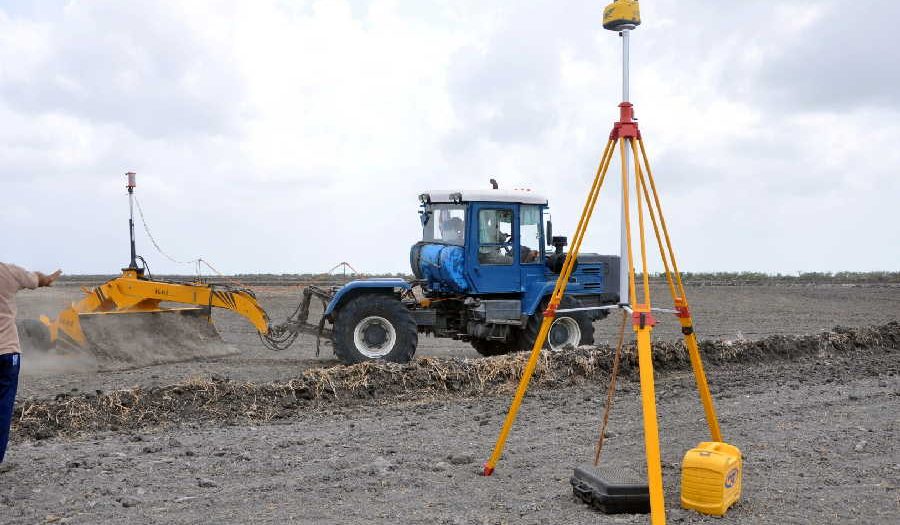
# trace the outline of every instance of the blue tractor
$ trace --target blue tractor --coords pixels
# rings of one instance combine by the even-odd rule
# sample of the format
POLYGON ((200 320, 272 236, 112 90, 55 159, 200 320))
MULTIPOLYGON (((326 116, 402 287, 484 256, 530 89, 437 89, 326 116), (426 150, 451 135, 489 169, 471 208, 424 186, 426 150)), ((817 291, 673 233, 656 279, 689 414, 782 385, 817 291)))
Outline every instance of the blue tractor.
MULTIPOLYGON (((419 333, 467 341, 482 355, 489 356, 533 348, 543 312, 565 259, 566 237, 553 237, 551 220, 545 219, 548 199, 529 191, 471 190, 467 191, 434 191, 421 194, 419 214, 423 230, 422 240, 411 246, 410 263, 415 279, 373 279, 353 281, 333 292, 307 288, 301 316, 271 330, 271 338, 304 330, 311 294, 321 298, 326 307, 317 334, 331 336, 336 356, 346 364, 378 359, 404 364, 414 357, 419 333), (332 324, 332 330, 324 329, 325 322, 332 324)), ((560 310, 618 304, 619 256, 580 253, 560 310)), ((606 310, 558 312, 546 344, 550 350, 593 343, 594 321, 606 315, 606 310)))

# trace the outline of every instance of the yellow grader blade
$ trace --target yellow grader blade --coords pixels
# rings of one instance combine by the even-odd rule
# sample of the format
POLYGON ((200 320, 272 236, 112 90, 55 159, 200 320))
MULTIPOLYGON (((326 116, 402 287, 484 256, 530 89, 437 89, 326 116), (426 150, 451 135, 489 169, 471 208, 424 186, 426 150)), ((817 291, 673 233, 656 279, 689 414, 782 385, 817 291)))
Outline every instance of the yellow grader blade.
POLYGON ((180 283, 145 279, 139 269, 124 269, 122 275, 92 289, 84 289, 84 298, 60 312, 55 320, 42 315, 39 326, 33 321, 23 326, 23 343, 46 349, 56 346, 86 349, 101 361, 115 365, 141 366, 158 362, 189 359, 200 356, 221 355, 233 352, 223 342, 211 320, 210 311, 213 307, 231 310, 248 319, 262 335, 269 332, 268 317, 251 292, 200 283, 180 283))

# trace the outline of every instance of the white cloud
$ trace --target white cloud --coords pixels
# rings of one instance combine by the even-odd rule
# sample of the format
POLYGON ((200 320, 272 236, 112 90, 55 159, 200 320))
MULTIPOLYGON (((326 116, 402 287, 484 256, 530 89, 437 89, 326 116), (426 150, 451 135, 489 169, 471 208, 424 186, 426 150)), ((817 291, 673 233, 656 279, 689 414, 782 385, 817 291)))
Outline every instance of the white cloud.
MULTIPOLYGON (((492 176, 506 187, 529 187, 550 195, 556 231, 570 234, 617 109, 620 94, 619 39, 599 26, 602 6, 591 1, 515 3, 323 0, 300 2, 89 2, 0 6, 0 188, 8 204, 0 212, 4 258, 37 267, 61 266, 69 272, 113 272, 127 260, 126 213, 122 173, 138 171, 140 198, 159 242, 178 258, 206 257, 226 272, 322 271, 344 259, 367 271, 406 271, 408 248, 419 236, 415 195, 427 187, 484 187, 492 176)), ((632 92, 684 270, 790 270, 895 269, 900 254, 896 206, 900 101, 896 97, 898 36, 890 27, 894 3, 862 2, 859 13, 872 31, 849 30, 837 2, 709 2, 664 0, 642 4, 644 23, 633 35, 632 92)), ((618 250, 616 184, 610 184, 600 202, 586 247, 600 251, 618 250)), ((189 271, 165 261, 140 234, 139 245, 157 271, 189 271)))

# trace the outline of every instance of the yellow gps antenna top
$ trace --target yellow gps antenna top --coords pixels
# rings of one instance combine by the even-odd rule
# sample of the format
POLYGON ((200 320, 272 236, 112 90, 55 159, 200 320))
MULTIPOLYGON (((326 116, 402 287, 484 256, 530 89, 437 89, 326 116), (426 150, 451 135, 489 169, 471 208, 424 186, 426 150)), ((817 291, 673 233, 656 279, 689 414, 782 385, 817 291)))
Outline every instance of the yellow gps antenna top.
POLYGON ((638 0, 615 0, 605 7, 603 17, 603 27, 608 30, 614 31, 633 30, 641 23, 640 19, 639 4, 638 0))

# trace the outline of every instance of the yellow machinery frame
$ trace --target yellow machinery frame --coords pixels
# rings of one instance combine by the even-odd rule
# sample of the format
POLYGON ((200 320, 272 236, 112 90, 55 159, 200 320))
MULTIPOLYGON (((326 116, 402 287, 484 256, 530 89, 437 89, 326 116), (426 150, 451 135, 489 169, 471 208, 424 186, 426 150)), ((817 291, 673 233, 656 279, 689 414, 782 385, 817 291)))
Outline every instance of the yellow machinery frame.
POLYGON ((139 269, 126 268, 120 276, 92 289, 82 288, 85 297, 59 313, 57 318, 52 320, 46 316, 41 316, 40 320, 49 330, 51 343, 62 341, 84 347, 88 344, 78 317, 88 315, 119 315, 139 313, 200 311, 205 312, 211 307, 224 308, 235 312, 248 319, 261 334, 266 335, 269 330, 269 318, 252 293, 244 290, 230 290, 216 289, 213 285, 202 283, 178 283, 152 280, 143 278, 139 269), (163 302, 196 305, 191 307, 162 307, 163 302))

